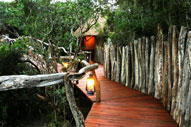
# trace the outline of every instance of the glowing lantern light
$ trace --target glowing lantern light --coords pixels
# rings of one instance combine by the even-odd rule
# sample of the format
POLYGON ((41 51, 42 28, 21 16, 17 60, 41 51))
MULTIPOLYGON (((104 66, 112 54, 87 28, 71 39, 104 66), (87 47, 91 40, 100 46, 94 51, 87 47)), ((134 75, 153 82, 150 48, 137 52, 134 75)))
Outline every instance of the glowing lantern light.
POLYGON ((69 65, 68 62, 62 62, 62 66, 67 69, 69 65))
POLYGON ((0 39, 0 42, 4 42, 5 40, 4 39, 0 39))
POLYGON ((95 91, 95 82, 93 78, 93 74, 90 74, 86 82, 86 90, 88 95, 94 95, 95 91))

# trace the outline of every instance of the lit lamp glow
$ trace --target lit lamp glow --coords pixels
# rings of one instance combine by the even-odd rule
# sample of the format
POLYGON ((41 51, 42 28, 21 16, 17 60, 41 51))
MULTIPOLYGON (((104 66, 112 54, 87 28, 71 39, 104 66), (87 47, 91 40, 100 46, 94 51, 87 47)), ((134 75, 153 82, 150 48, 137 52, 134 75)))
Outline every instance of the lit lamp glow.
POLYGON ((95 91, 95 82, 93 78, 93 74, 90 74, 86 82, 86 90, 88 95, 94 95, 95 91))
POLYGON ((0 39, 0 42, 4 42, 5 40, 4 39, 0 39))
POLYGON ((68 62, 62 62, 62 66, 67 69, 69 65, 68 62))

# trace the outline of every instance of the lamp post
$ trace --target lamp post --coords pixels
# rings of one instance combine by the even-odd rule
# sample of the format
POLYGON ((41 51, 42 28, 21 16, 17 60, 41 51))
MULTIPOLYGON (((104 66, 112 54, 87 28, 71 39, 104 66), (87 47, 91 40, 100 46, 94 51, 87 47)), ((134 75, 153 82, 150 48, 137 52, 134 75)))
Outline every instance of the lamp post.
POLYGON ((86 90, 88 95, 94 95, 95 91, 95 81, 93 77, 93 75, 94 74, 90 73, 88 79, 87 77, 86 86, 86 90))

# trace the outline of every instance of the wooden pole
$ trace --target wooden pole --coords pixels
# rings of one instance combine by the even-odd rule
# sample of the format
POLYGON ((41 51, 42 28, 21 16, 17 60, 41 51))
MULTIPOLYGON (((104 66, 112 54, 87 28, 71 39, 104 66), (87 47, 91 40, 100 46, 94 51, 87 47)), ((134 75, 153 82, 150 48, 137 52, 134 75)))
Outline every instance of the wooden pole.
MULTIPOLYGON (((97 103, 101 102, 101 88, 99 80, 98 81, 97 76, 95 70, 95 69, 90 72, 93 74, 93 78, 95 82, 96 96, 96 101, 97 103)), ((90 60, 90 64, 93 64, 92 60, 91 62, 90 60)))
POLYGON ((178 63, 178 50, 177 35, 177 31, 176 26, 173 26, 173 36, 172 41, 173 47, 172 45, 173 49, 172 51, 173 51, 172 55, 173 53, 173 79, 174 83, 173 81, 172 94, 172 100, 171 111, 171 115, 174 115, 175 112, 174 112, 176 105, 177 88, 178 86, 178 70, 179 72, 178 63))
POLYGON ((167 72, 168 66, 168 61, 167 52, 168 54, 167 50, 167 46, 168 42, 164 42, 164 50, 163 54, 164 52, 163 59, 163 65, 164 63, 163 67, 164 65, 162 72, 163 70, 162 81, 162 102, 165 108, 167 107, 168 95, 168 81, 166 80, 168 80, 167 76, 168 76, 167 72))
MULTIPOLYGON (((122 60, 121 73, 121 77, 120 75, 121 80, 120 78, 121 84, 125 85, 126 81, 126 77, 127 77, 129 76, 125 74, 127 74, 126 71, 126 55, 127 57, 126 50, 125 52, 126 47, 122 47, 122 58, 121 56, 122 60)), ((128 69, 127 70, 128 72, 128 69)))
POLYGON ((72 113, 76 123, 76 127, 85 127, 84 117, 82 113, 77 106, 76 101, 74 95, 74 93, 71 81, 69 79, 67 75, 65 78, 65 83, 64 81, 65 86, 67 99, 72 113))
POLYGON ((97 103, 101 102, 101 88, 100 83, 97 78, 97 76, 95 72, 95 70, 92 71, 92 72, 94 80, 95 80, 95 84, 96 94, 96 101, 97 103))
POLYGON ((162 74, 163 66, 163 36, 162 29, 160 25, 158 25, 158 41, 157 39, 158 43, 158 59, 157 74, 157 84, 155 84, 155 96, 157 99, 161 99, 162 97, 162 78, 163 72, 162 74))
POLYGON ((131 41, 130 44, 130 48, 131 62, 131 83, 130 87, 133 88, 135 84, 135 57, 134 53, 135 55, 134 50, 134 45, 131 41))
POLYGON ((167 52, 167 54, 168 62, 167 60, 168 64, 168 73, 167 71, 168 75, 167 73, 168 77, 168 95, 167 110, 170 111, 171 109, 172 94, 172 86, 173 82, 172 71, 172 34, 173 30, 172 26, 170 26, 168 32, 168 37, 167 50, 166 48, 167 52))
POLYGON ((155 72, 154 74, 155 60, 155 52, 156 54, 155 49, 156 49, 155 46, 155 38, 153 35, 151 38, 151 46, 150 61, 150 67, 148 75, 149 75, 148 91, 149 96, 150 95, 154 95, 154 84, 155 84, 154 80, 154 76, 155 72))

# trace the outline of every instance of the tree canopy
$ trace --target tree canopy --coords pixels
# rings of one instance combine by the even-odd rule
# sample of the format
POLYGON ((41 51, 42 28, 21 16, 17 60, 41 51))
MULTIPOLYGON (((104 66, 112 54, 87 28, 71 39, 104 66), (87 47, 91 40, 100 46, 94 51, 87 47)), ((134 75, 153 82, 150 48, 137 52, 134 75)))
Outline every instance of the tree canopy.
POLYGON ((51 0, 18 0, 9 4, 7 3, 1 3, 2 7, 1 8, 2 19, 0 29, 4 28, 5 30, 9 30, 10 33, 17 37, 25 35, 26 36, 30 36, 44 41, 49 43, 56 44, 56 46, 64 46, 65 48, 69 48, 68 44, 75 46, 76 38, 74 38, 73 34, 76 29, 86 23, 89 18, 96 19, 96 14, 100 13, 101 9, 99 6, 90 0, 79 0, 73 1, 69 0, 65 2, 58 2, 52 3, 51 0))
POLYGON ((157 28, 157 24, 161 24, 162 28, 164 29, 164 33, 168 31, 168 26, 173 25, 175 25, 179 27, 183 25, 190 29, 191 25, 191 4, 190 0, 144 0, 146 1, 138 0, 118 0, 119 9, 118 7, 118 9, 114 11, 110 11, 108 15, 109 18, 108 23, 109 29, 112 33, 110 35, 113 40, 114 43, 121 44, 125 44, 135 38, 137 38, 143 36, 147 36, 156 35, 157 28))

